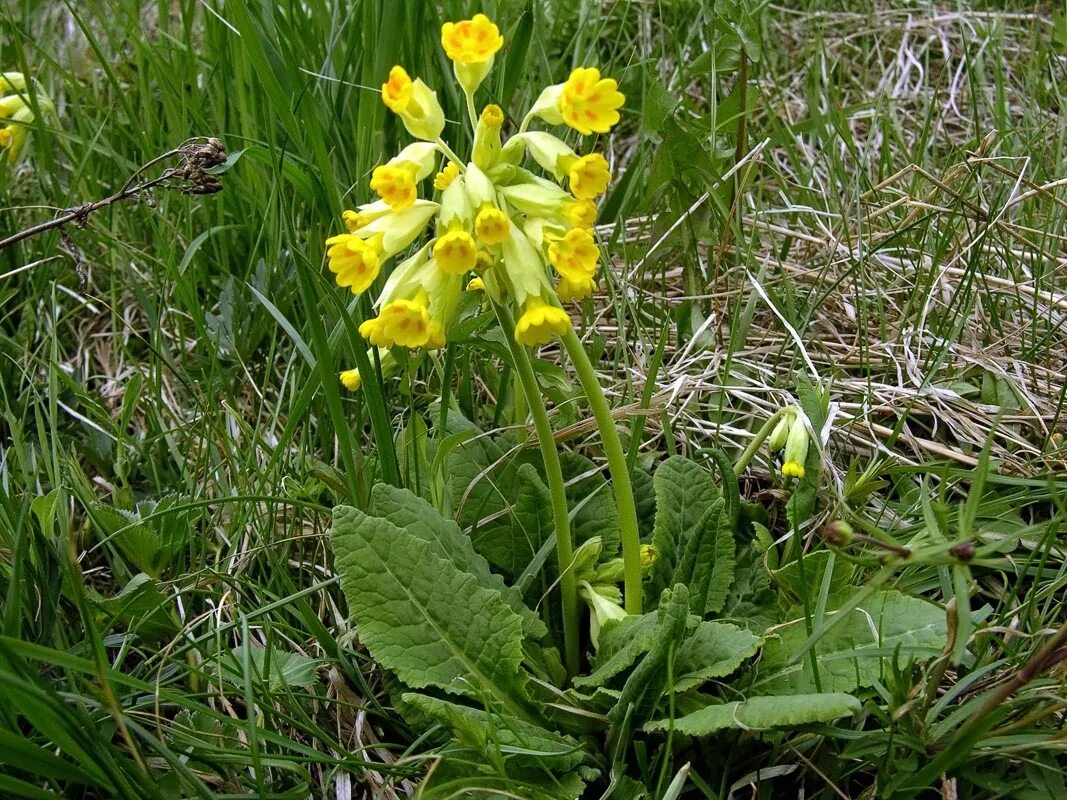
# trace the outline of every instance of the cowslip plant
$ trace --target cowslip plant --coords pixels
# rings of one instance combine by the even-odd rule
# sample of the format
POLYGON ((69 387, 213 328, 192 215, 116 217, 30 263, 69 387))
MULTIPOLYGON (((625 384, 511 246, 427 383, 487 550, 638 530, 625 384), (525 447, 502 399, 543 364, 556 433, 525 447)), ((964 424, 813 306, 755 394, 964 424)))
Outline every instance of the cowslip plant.
MULTIPOLYGON (((476 111, 475 98, 504 42, 497 26, 481 13, 471 19, 443 25, 440 41, 465 97, 472 144, 468 157, 463 158, 443 139, 447 122, 434 90, 397 64, 381 87, 382 100, 416 141, 374 169, 368 185, 378 199, 342 213, 345 232, 326 239, 328 266, 338 284, 358 295, 373 289, 387 261, 417 247, 392 269, 373 302, 377 315, 360 323, 359 333, 383 355, 391 348, 434 350, 443 347, 465 286, 483 290, 505 330, 548 473, 561 578, 566 665, 572 673, 578 666, 578 580, 569 566, 574 558, 562 474, 544 402, 525 349, 561 337, 600 428, 623 523, 623 566, 627 612, 641 612, 640 557, 636 510, 626 459, 598 378, 561 302, 584 299, 594 292, 600 253, 595 234, 596 202, 612 180, 608 160, 599 152, 580 154, 552 132, 528 129, 534 122, 566 126, 581 135, 609 132, 619 120, 624 98, 613 79, 603 77, 596 67, 577 67, 565 82, 547 87, 525 115, 515 136, 504 138, 505 112, 494 103, 476 111)), ((347 370, 339 376, 348 389, 358 389, 362 380, 357 370, 347 370)))

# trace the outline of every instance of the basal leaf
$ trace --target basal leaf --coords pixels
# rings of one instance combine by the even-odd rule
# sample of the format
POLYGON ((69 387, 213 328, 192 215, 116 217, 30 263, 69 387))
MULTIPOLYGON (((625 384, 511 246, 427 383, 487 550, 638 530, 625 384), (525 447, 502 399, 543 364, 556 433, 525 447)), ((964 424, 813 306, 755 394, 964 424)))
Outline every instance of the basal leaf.
POLYGON ((428 502, 407 490, 382 483, 374 486, 371 493, 371 508, 373 515, 384 519, 415 537, 429 544, 434 554, 450 562, 460 571, 473 575, 479 585, 500 593, 511 608, 523 617, 526 634, 538 639, 545 634, 544 622, 523 603, 519 590, 505 585, 502 577, 492 572, 486 558, 476 551, 470 538, 464 534, 455 522, 442 516, 428 502))
POLYGON ((574 769, 586 759, 586 754, 578 740, 513 717, 492 713, 422 694, 408 693, 403 696, 405 702, 440 722, 451 727, 463 744, 484 753, 497 753, 515 763, 524 766, 566 771, 574 769))
POLYGON ((518 469, 514 482, 510 488, 512 493, 511 506, 506 516, 492 524, 480 527, 473 535, 476 540, 478 550, 495 566, 512 578, 517 577, 530 562, 553 531, 551 499, 547 488, 532 465, 523 463, 518 469))
POLYGON ((595 661, 595 668, 589 675, 576 677, 573 682, 578 687, 596 687, 605 685, 611 678, 627 669, 644 653, 650 649, 655 640, 659 613, 654 611, 645 614, 628 616, 614 623, 609 623, 600 633, 598 650, 595 661))
POLYGON ((458 569, 454 563, 435 554, 432 545, 383 519, 368 517, 354 507, 335 507, 332 536, 342 587, 362 641, 377 661, 413 688, 433 686, 482 701, 495 701, 513 713, 524 714, 523 701, 526 677, 522 669, 522 619, 506 603, 500 592, 479 585, 476 576, 458 569))
POLYGON ((802 605, 806 585, 806 593, 813 608, 827 579, 826 572, 830 569, 828 597, 833 598, 838 596, 850 586, 854 569, 852 565, 829 550, 818 550, 803 556, 804 580, 801 579, 800 564, 795 560, 771 572, 773 579, 789 602, 782 605, 802 605))
MULTIPOLYGON (((821 688, 825 691, 849 691, 875 683, 881 679, 883 659, 894 659, 898 654, 903 661, 928 659, 941 653, 946 643, 947 629, 945 612, 933 603, 904 595, 894 589, 877 592, 847 613, 849 618, 830 629, 815 646, 821 688)), ((802 611, 793 609, 794 621, 775 630, 776 636, 767 636, 754 688, 762 692, 801 694, 816 690, 809 658, 804 658, 792 663, 795 654, 808 637, 802 611)))
POLYGON ((645 731, 660 731, 672 728, 677 733, 694 736, 701 736, 725 729, 758 730, 799 725, 817 722, 828 722, 857 712, 861 707, 860 701, 850 695, 841 693, 754 697, 747 700, 709 706, 690 714, 671 720, 658 720, 645 726, 645 731))
POLYGON ((659 466, 653 477, 656 499, 656 516, 654 526, 653 541, 657 557, 650 579, 649 593, 656 598, 666 588, 677 567, 689 537, 719 494, 710 474, 694 462, 678 456, 668 459, 659 466))
POLYGON ((683 692, 700 685, 710 679, 724 676, 733 672, 747 659, 755 655, 763 640, 748 631, 730 624, 714 621, 702 621, 677 650, 673 670, 675 692, 683 692))
POLYGON ((576 546, 595 536, 600 536, 604 543, 603 558, 609 558, 618 552, 621 545, 621 530, 613 492, 610 486, 593 461, 575 453, 561 453, 561 466, 567 486, 566 490, 569 506, 572 510, 571 533, 576 546))
POLYGON ((317 682, 317 670, 322 662, 304 655, 274 648, 268 650, 259 646, 248 646, 244 644, 227 652, 221 657, 219 666, 222 677, 229 682, 239 686, 244 683, 244 662, 247 657, 253 679, 265 681, 270 691, 280 691, 289 687, 307 687, 317 682))

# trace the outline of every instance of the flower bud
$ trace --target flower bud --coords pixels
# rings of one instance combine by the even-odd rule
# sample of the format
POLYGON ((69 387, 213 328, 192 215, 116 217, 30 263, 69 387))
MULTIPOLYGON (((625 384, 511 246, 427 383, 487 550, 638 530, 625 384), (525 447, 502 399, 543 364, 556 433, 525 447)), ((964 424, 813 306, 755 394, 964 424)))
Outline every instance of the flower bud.
POLYGON ((786 477, 795 477, 799 479, 803 478, 805 474, 805 463, 807 456, 809 441, 805 415, 798 413, 790 427, 785 446, 784 461, 782 468, 782 474, 786 477))
POLYGON ((483 170, 487 170, 494 166, 498 159, 502 148, 501 141, 501 130, 504 120, 504 115, 500 107, 494 104, 490 104, 483 109, 475 131, 472 152, 472 162, 483 170))
POLYGON ((415 138, 432 142, 439 137, 444 128, 445 120, 444 113, 433 91, 420 79, 412 80, 403 67, 397 65, 392 68, 386 83, 382 85, 382 95, 384 104, 400 117, 408 132, 415 138))
POLYGON ((824 537, 827 543, 835 547, 843 547, 848 545, 852 541, 854 533, 852 526, 846 521, 842 520, 837 520, 828 524, 824 530, 824 537))

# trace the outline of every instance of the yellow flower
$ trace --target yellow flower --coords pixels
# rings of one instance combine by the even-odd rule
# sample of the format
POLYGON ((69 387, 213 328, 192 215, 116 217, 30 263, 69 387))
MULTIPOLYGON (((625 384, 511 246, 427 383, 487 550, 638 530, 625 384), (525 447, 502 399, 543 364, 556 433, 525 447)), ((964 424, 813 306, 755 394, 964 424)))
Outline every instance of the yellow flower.
POLYGON ((646 569, 652 567, 655 563, 657 559, 657 552, 654 546, 650 544, 642 544, 640 547, 640 557, 642 569, 646 569))
POLYGON ((587 298, 592 294, 596 287, 596 283, 594 277, 582 277, 572 280, 565 277, 561 277, 556 288, 558 298, 563 302, 577 301, 587 298))
POLYGON ((487 75, 492 67, 495 54, 503 45, 504 41, 497 26, 483 14, 477 14, 471 19, 458 22, 446 22, 442 27, 441 42, 446 54, 454 62, 454 70, 458 81, 468 95, 472 95, 487 75))
MULTIPOLYGON (((395 212, 391 210, 387 213, 378 216, 370 222, 358 228, 355 232, 361 239, 372 239, 380 235, 381 241, 382 258, 388 258, 405 249, 417 239, 428 223, 440 211, 440 206, 436 203, 424 200, 417 200, 413 205, 401 211, 395 212)), ((368 208, 373 208, 377 204, 369 204, 368 208)))
MULTIPOLYGON (((8 119, 12 123, 0 128, 0 149, 7 148, 9 164, 16 162, 21 152, 35 117, 32 109, 28 104, 26 95, 27 89, 27 81, 23 73, 13 72, 0 73, 0 119, 8 119), (9 95, 2 94, 11 91, 9 95)), ((39 88, 36 92, 36 103, 43 112, 50 113, 54 110, 53 103, 39 88)))
POLYGON ((438 239, 433 248, 433 255, 439 267, 447 273, 455 275, 462 275, 474 267, 477 261, 477 248, 474 239, 466 230, 456 229, 446 233, 438 239))
POLYGON ((608 164, 604 156, 596 152, 576 159, 567 164, 570 192, 577 198, 583 200, 592 200, 606 191, 611 176, 608 164))
POLYGON ((475 220, 475 231, 479 241, 486 245, 496 245, 501 243, 509 236, 510 222, 506 213, 497 208, 486 206, 480 211, 475 220))
POLYGON ((361 385, 361 378, 358 369, 350 369, 340 373, 340 380, 344 387, 351 391, 357 391, 361 385))
POLYGON ((466 291, 474 292, 476 291, 481 292, 485 292, 485 285, 484 280, 480 277, 475 277, 470 280, 466 287, 466 291))
POLYGON ((426 141, 435 141, 444 129, 445 120, 443 111, 434 92, 419 79, 413 81, 402 66, 393 66, 386 83, 382 85, 383 101, 387 107, 399 116, 409 133, 416 138, 426 141))
POLYGON ((564 212, 567 219, 574 228, 592 228, 595 224, 597 216, 598 210, 595 203, 591 200, 586 199, 584 200, 577 200, 569 204, 564 212))
POLYGON ((457 23, 447 22, 442 26, 441 42, 448 58, 455 62, 466 64, 480 64, 490 59, 503 45, 503 39, 497 26, 484 14, 477 14, 470 20, 465 20, 457 23))
POLYGON ((515 339, 518 343, 527 346, 536 346, 546 344, 553 335, 564 335, 571 330, 572 324, 569 316, 562 309, 546 304, 541 298, 532 298, 526 303, 523 313, 516 324, 515 339))
POLYGON ((378 276, 380 269, 380 246, 378 238, 368 241, 352 234, 341 234, 326 240, 329 269, 335 274, 337 284, 342 287, 349 287, 354 294, 359 294, 367 290, 378 276))
POLYGON ((574 282, 592 277, 595 273, 599 257, 599 252, 592 235, 587 229, 573 228, 565 236, 552 243, 548 248, 549 260, 559 274, 568 280, 574 282))
POLYGON ((602 79, 599 70, 592 68, 576 68, 564 84, 559 99, 559 111, 564 122, 570 127, 585 135, 608 132, 620 119, 618 111, 625 101, 625 97, 619 92, 617 82, 612 79, 602 79))
POLYGON ((426 293, 410 300, 404 299, 395 300, 386 304, 376 318, 364 321, 359 328, 359 333, 374 345, 380 347, 402 346, 411 349, 419 348, 426 344, 429 338, 431 320, 427 306, 426 293))
POLYGON ((790 427, 785 446, 782 473, 784 477, 790 477, 803 478, 805 474, 805 464, 807 457, 809 441, 806 420, 803 414, 796 413, 790 427))
POLYGON ((448 188, 459 174, 459 169, 457 164, 451 161, 434 177, 434 188, 439 191, 443 191, 448 188))
POLYGON ((413 205, 417 197, 416 174, 416 168, 414 164, 403 163, 398 165, 387 164, 375 168, 370 182, 370 188, 374 191, 395 211, 401 211, 413 205))
POLYGON ((342 214, 342 219, 349 233, 353 233, 364 228, 371 223, 390 213, 392 209, 388 204, 380 200, 373 203, 361 205, 358 210, 345 210, 342 214))

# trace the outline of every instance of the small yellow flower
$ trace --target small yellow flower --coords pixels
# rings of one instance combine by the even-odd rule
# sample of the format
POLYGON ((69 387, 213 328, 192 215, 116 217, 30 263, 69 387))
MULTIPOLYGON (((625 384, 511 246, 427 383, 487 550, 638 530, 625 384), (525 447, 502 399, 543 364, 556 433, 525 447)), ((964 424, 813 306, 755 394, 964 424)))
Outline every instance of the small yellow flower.
POLYGON ((494 207, 485 207, 478 214, 475 220, 475 231, 479 241, 486 245, 496 245, 501 243, 509 236, 510 222, 506 213, 494 207))
POLYGON ((448 58, 453 61, 456 78, 470 99, 475 91, 491 70, 495 54, 503 45, 504 41, 497 26, 483 14, 477 14, 471 19, 458 22, 446 22, 442 27, 441 42, 448 58))
POLYGON ((326 240, 329 269, 335 274, 337 284, 342 287, 349 287, 354 294, 359 294, 367 290, 378 276, 380 269, 380 252, 377 239, 367 241, 351 234, 341 234, 326 240))
POLYGON ((567 169, 571 193, 577 198, 583 200, 592 200, 605 192, 610 181, 610 170, 605 157, 597 152, 574 159, 567 164, 567 169))
POLYGON ((553 335, 564 335, 571 330, 572 324, 569 316, 562 309, 547 304, 540 298, 531 298, 526 304, 523 313, 516 324, 515 339, 518 343, 527 346, 538 346, 548 343, 553 335))
POLYGON ((474 239, 466 230, 456 229, 446 233, 438 239, 433 248, 433 254, 438 266, 447 273, 455 275, 461 275, 473 268, 477 261, 477 247, 474 239))
POLYGON ((428 327, 427 337, 423 347, 429 350, 435 350, 444 347, 446 343, 446 339, 444 331, 441 325, 436 320, 431 320, 428 327))
MULTIPOLYGON (((13 72, 0 73, 0 119, 7 119, 12 123, 0 128, 0 149, 8 149, 8 163, 15 163, 21 153, 35 117, 32 109, 28 104, 26 95, 27 89, 27 81, 23 73, 13 72), (3 95, 10 90, 10 95, 3 95)), ((53 103, 39 88, 36 92, 36 103, 43 112, 50 114, 54 111, 53 103)))
POLYGON ((415 349, 424 346, 429 339, 431 320, 426 303, 425 294, 410 300, 404 299, 395 300, 385 305, 376 318, 363 322, 359 328, 359 333, 374 345, 380 347, 402 346, 411 349, 415 349))
POLYGON ((451 161, 434 177, 434 188, 439 191, 443 191, 449 187, 459 174, 459 169, 457 164, 451 161))
POLYGON ((416 138, 426 141, 435 141, 444 129, 445 120, 443 111, 434 92, 419 79, 413 81, 403 67, 396 65, 390 72, 387 82, 382 85, 382 95, 384 104, 400 117, 409 133, 416 138))
POLYGON ((641 565, 644 570, 654 565, 657 559, 657 552, 654 546, 650 544, 642 544, 640 547, 640 553, 641 565))
POLYGON ((568 205, 565 210, 565 216, 572 226, 576 228, 591 228, 595 225, 598 212, 596 205, 592 200, 576 200, 568 205))
POLYGON ((382 165, 374 169, 370 183, 370 188, 378 194, 384 202, 390 206, 394 211, 401 211, 412 206, 417 198, 416 171, 415 165, 406 163, 382 165))
POLYGON ((358 369, 351 369, 340 372, 340 381, 345 388, 351 391, 357 391, 361 385, 361 378, 358 369))
POLYGON ((342 219, 348 232, 353 233, 364 228, 371 223, 389 214, 392 210, 388 204, 381 201, 360 206, 358 210, 345 210, 342 214, 342 219))
POLYGON ((503 45, 504 41, 497 26, 485 14, 477 14, 471 19, 458 22, 445 22, 442 27, 441 42, 448 58, 454 62, 465 64, 480 64, 489 60, 503 45))
POLYGON ((594 278, 590 277, 582 277, 572 280, 565 277, 561 277, 556 287, 557 295, 562 302, 568 302, 582 300, 590 296, 596 288, 596 283, 594 278))
POLYGON ((809 442, 806 420, 802 413, 796 413, 789 429, 784 451, 784 462, 782 468, 783 477, 790 477, 803 478, 805 474, 805 464, 807 457, 809 442))
POLYGON ((572 282, 590 278, 595 273, 599 257, 599 251, 591 233, 587 229, 573 228, 565 236, 552 243, 548 248, 549 260, 560 275, 572 282))
POLYGON ((608 132, 620 119, 618 109, 625 103, 625 98, 618 90, 617 82, 612 79, 602 79, 598 68, 576 68, 564 84, 559 99, 559 110, 564 122, 570 127, 585 135, 608 132))
POLYGON ((466 287, 466 291, 475 292, 485 292, 485 285, 484 280, 480 277, 475 277, 469 281, 466 287))

